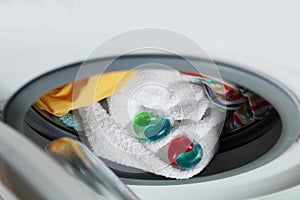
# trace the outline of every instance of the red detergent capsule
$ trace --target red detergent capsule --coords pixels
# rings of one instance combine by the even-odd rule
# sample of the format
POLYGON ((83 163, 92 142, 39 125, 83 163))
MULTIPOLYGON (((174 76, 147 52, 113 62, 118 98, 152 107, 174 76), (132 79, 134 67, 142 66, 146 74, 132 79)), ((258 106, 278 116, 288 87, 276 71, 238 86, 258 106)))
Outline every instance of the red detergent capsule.
POLYGON ((178 165, 176 162, 177 157, 181 154, 186 152, 190 152, 193 149, 194 145, 192 141, 188 138, 183 136, 178 138, 177 138, 171 141, 168 150, 168 159, 171 165, 175 167, 178 167, 178 165))

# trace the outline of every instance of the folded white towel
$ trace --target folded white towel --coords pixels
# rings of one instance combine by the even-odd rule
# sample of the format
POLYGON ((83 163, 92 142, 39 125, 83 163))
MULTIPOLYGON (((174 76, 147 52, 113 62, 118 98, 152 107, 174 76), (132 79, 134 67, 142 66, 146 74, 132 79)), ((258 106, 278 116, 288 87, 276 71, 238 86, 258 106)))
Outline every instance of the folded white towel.
POLYGON ((120 164, 140 169, 167 177, 179 179, 187 179, 199 173, 209 163, 216 151, 220 131, 225 114, 210 106, 209 100, 205 96, 200 84, 187 80, 177 72, 160 70, 142 70, 133 78, 116 94, 108 98, 109 106, 109 113, 98 103, 79 109, 79 113, 81 117, 85 133, 85 140, 89 146, 96 155, 120 164), (135 136, 132 126, 132 120, 137 113, 146 110, 151 110, 166 118, 170 119, 172 128, 169 134, 162 139, 156 142, 140 142, 135 136), (200 162, 193 169, 183 170, 174 167, 169 164, 167 154, 168 144, 174 139, 181 136, 185 136, 199 143, 203 150, 203 156, 200 162))

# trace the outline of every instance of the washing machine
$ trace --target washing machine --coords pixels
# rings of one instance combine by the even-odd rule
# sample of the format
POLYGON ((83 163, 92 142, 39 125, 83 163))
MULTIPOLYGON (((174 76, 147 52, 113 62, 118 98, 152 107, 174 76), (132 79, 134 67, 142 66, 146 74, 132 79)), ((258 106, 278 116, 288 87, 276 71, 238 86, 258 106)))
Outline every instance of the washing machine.
POLYGON ((174 199, 300 199, 300 147, 299 143, 300 127, 300 65, 298 59, 300 48, 300 15, 298 11, 299 1, 188 1, 95 1, 91 0, 83 1, 0 1, 0 62, 1 66, 0 81, 1 128, 0 141, 1 175, 0 196, 7 199, 174 199), (55 122, 34 106, 35 101, 48 92, 65 84, 98 74, 123 70, 150 64, 157 66, 165 66, 194 73, 202 73, 241 85, 254 91, 272 104, 275 110, 263 120, 236 131, 222 131, 219 150, 210 164, 199 174, 187 180, 169 179, 95 158, 87 148, 78 144, 85 159, 90 164, 76 170, 44 149, 51 141, 64 137, 80 141, 77 133, 55 122))

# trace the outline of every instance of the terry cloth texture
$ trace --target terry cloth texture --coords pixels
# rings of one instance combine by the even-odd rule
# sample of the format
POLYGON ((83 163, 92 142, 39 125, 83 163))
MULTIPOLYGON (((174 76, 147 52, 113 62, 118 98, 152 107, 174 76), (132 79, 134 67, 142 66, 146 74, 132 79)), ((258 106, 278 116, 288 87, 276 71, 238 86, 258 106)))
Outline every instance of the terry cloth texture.
POLYGON ((46 94, 38 100, 35 104, 40 110, 44 110, 56 116, 60 117, 66 114, 70 111, 78 108, 90 105, 100 100, 110 96, 119 91, 136 73, 136 71, 117 71, 119 72, 107 73, 100 75, 93 76, 87 79, 82 80, 70 83, 53 90, 46 94))
POLYGON ((97 156, 104 158, 123 165, 136 168, 159 175, 171 178, 182 179, 187 179, 197 174, 205 168, 213 157, 217 149, 219 136, 224 118, 224 113, 213 107, 204 93, 203 88, 201 84, 195 84, 194 80, 179 74, 179 72, 173 72, 161 70, 141 70, 117 93, 108 98, 109 108, 107 112, 99 103, 78 109, 82 122, 84 133, 81 137, 97 156), (171 131, 167 136, 157 142, 141 142, 135 135, 132 129, 132 121, 135 114, 145 110, 150 110, 157 113, 171 121, 171 131), (170 165, 168 161, 167 154, 168 145, 172 140, 182 136, 184 136, 199 143, 203 150, 203 156, 201 161, 194 168, 186 170, 181 170, 170 165), (195 112, 189 112, 195 110, 195 112))
POLYGON ((82 130, 81 125, 80 119, 79 119, 77 115, 73 115, 72 113, 68 113, 66 114, 61 117, 54 117, 54 120, 60 124, 61 124, 68 127, 73 129, 77 131, 81 131, 82 130))

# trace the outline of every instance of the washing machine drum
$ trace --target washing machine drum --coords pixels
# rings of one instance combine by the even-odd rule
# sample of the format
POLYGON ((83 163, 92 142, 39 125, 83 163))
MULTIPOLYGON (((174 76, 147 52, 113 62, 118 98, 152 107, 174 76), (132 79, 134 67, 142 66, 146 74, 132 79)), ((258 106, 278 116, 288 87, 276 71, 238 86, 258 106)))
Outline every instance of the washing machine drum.
MULTIPOLYGON (((50 142, 61 137, 67 137, 82 141, 83 130, 73 125, 68 125, 67 120, 62 121, 54 115, 42 109, 36 104, 37 100, 49 92, 69 83, 97 75, 135 68, 136 71, 141 70, 137 67, 151 63, 150 69, 157 64, 171 67, 171 68, 187 74, 199 74, 198 66, 206 76, 197 77, 197 81, 204 78, 209 77, 212 66, 217 67, 220 77, 224 80, 232 82, 242 88, 247 88, 258 94, 265 99, 271 104, 273 109, 262 119, 254 121, 239 128, 228 127, 226 123, 220 127, 219 143, 219 147, 215 155, 209 164, 199 173, 191 178, 184 180, 177 180, 157 175, 138 169, 118 164, 107 159, 103 159, 106 164, 122 179, 127 183, 139 185, 150 184, 155 184, 159 185, 168 184, 183 184, 193 182, 200 182, 218 179, 242 173, 259 167, 273 160, 279 156, 291 146, 298 136, 299 124, 291 124, 299 118, 298 106, 293 97, 282 85, 260 75, 239 66, 235 66, 220 62, 215 61, 214 63, 202 59, 192 58, 193 63, 197 63, 197 67, 191 65, 190 63, 178 56, 146 55, 138 55, 134 56, 124 56, 117 58, 107 69, 100 68, 108 61, 105 59, 97 59, 84 62, 84 68, 82 67, 83 63, 77 63, 67 66, 65 66, 41 76, 29 83, 14 95, 6 105, 3 117, 4 121, 23 133, 31 140, 43 148, 50 142), (282 107, 282 102, 286 103, 282 107)), ((97 103, 108 112, 107 98, 103 98, 97 103)), ((147 137, 152 142, 161 138, 147 137)), ((230 110, 227 114, 227 118, 235 112, 230 110)), ((167 117, 160 116, 160 121, 167 117)), ((141 114, 140 119, 146 119, 141 114)), ((77 112, 74 109, 70 114, 77 112)), ((148 90, 145 95, 152 92, 148 90)), ((151 113, 147 107, 146 111, 151 113)), ((144 134, 146 129, 142 129, 144 134)), ((205 85, 209 85, 207 81, 205 85)))

